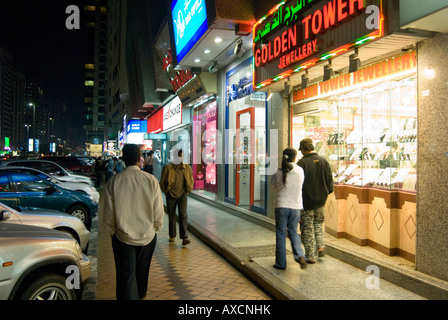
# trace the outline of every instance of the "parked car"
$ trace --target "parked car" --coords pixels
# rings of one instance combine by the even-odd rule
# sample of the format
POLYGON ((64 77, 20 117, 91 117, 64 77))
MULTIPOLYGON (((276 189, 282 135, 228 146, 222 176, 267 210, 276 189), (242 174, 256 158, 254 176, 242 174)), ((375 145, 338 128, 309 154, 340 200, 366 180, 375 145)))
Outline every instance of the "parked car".
POLYGON ((60 165, 56 163, 51 161, 41 160, 36 159, 34 160, 6 160, 0 162, 0 167, 9 166, 22 166, 36 169, 48 174, 56 176, 60 180, 64 181, 77 182, 82 182, 94 186, 94 181, 88 177, 83 176, 75 174, 69 170, 67 170, 60 165))
MULTIPOLYGON (((69 234, 55 230, 33 226, 4 223, 0 225, 0 274, 0 300, 73 300, 81 298, 83 289, 90 276, 90 269, 91 263, 87 256, 83 254, 79 245, 69 234), (67 286, 68 277, 73 277, 73 281, 67 286)), ((0 211, 0 219, 4 213, 0 211)))
POLYGON ((43 179, 46 179, 51 182, 65 189, 86 193, 90 196, 92 200, 99 202, 99 192, 92 186, 88 184, 79 182, 74 182, 59 180, 58 176, 52 176, 41 171, 33 168, 23 167, 17 167, 10 166, 6 167, 0 167, 0 171, 13 169, 17 171, 23 172, 27 172, 35 175, 43 179))
POLYGON ((45 160, 52 161, 60 165, 66 169, 68 169, 72 171, 76 174, 82 175, 88 177, 94 177, 95 175, 92 165, 87 163, 86 162, 81 160, 76 157, 70 156, 71 157, 57 156, 47 156, 40 159, 45 160))
POLYGON ((93 166, 95 162, 95 159, 89 156, 73 156, 79 159, 84 162, 93 166))
POLYGON ((64 212, 54 210, 37 208, 21 207, 14 206, 10 207, 0 202, 0 212, 2 212, 2 218, 0 221, 0 225, 4 223, 9 223, 31 225, 53 229, 68 233, 79 243, 83 252, 86 253, 90 237, 90 233, 79 219, 72 216, 64 212))
POLYGON ((90 230, 91 221, 96 215, 98 208, 98 203, 90 198, 87 194, 80 192, 65 189, 35 175, 17 170, 10 169, 0 171, 0 202, 10 206, 35 207, 62 211, 78 218, 85 224, 88 230, 90 230))

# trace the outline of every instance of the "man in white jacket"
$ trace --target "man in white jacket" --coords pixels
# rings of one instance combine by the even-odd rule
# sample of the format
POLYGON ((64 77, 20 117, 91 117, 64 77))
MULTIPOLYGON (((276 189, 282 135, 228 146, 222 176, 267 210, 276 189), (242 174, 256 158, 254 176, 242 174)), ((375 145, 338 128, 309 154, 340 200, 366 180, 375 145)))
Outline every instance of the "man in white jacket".
POLYGON ((105 192, 103 226, 111 234, 116 270, 116 294, 117 300, 135 300, 142 299, 146 296, 150 265, 157 240, 157 231, 162 228, 164 213, 163 200, 158 180, 152 175, 139 169, 140 155, 140 148, 136 145, 128 144, 123 147, 123 159, 127 168, 122 172, 113 176, 106 185, 105 192))

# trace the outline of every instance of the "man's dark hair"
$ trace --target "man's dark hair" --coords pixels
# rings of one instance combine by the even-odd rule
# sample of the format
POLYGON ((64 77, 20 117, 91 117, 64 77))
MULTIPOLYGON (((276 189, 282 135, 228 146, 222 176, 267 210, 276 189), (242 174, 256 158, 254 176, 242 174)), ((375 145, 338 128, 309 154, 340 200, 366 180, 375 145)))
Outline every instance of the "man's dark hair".
POLYGON ((140 148, 138 145, 132 144, 126 144, 123 148, 123 154, 122 159, 125 163, 127 167, 128 166, 136 165, 140 158, 141 154, 140 148))
POLYGON ((305 151, 310 152, 314 150, 313 141, 311 139, 307 138, 302 140, 301 139, 299 151, 305 151))

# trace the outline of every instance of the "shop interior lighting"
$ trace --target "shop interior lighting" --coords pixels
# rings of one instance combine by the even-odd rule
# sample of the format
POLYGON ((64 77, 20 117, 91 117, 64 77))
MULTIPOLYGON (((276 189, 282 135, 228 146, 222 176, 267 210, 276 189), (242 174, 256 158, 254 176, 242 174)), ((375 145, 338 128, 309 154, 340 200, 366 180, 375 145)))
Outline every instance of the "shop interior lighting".
POLYGON ((330 80, 334 73, 332 66, 332 59, 328 60, 328 64, 324 66, 324 72, 323 81, 325 81, 330 80))
POLYGON ((210 54, 211 50, 207 49, 205 49, 204 52, 204 54, 210 54))
POLYGON ((201 61, 198 57, 196 60, 195 58, 195 63, 200 63, 201 61))
POLYGON ((213 41, 216 43, 221 43, 222 42, 222 38, 218 37, 213 41))

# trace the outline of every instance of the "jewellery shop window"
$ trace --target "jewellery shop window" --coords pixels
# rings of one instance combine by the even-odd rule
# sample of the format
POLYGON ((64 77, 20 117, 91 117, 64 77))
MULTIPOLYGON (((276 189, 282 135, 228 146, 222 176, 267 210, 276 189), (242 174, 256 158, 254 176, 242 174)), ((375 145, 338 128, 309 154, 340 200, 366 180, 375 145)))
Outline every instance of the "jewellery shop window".
POLYGON ((319 154, 329 160, 333 171, 334 180, 336 184, 415 191, 416 189, 417 135, 417 100, 416 79, 415 76, 408 78, 388 81, 372 87, 359 89, 346 93, 329 97, 318 101, 320 111, 316 113, 303 115, 293 115, 293 147, 298 149, 301 139, 310 138, 314 141, 315 149, 319 154))

